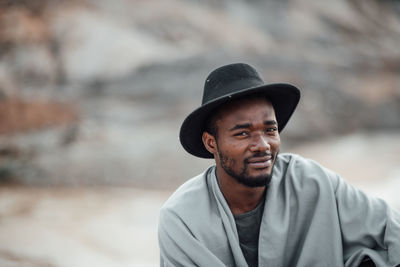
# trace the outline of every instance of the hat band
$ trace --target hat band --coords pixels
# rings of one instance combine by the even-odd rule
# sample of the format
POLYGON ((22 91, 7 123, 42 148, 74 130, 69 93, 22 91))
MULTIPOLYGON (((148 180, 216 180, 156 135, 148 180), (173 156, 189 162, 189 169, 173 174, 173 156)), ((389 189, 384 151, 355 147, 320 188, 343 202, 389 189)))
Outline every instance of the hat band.
POLYGON ((213 90, 205 88, 203 96, 202 104, 212 101, 217 98, 234 94, 245 89, 249 89, 255 87, 257 87, 263 85, 263 81, 258 78, 254 77, 255 78, 248 78, 239 80, 235 80, 229 83, 222 82, 216 85, 213 89, 213 90))

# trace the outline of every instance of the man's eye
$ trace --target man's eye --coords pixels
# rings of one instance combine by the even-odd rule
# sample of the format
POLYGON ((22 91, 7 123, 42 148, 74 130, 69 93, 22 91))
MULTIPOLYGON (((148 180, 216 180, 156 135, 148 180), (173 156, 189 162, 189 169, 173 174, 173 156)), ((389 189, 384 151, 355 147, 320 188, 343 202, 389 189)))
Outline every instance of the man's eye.
POLYGON ((239 133, 235 133, 234 136, 246 136, 249 134, 246 132, 237 132, 239 133))
POLYGON ((277 130, 278 129, 274 127, 272 128, 268 128, 267 127, 266 132, 271 133, 272 132, 276 132, 277 130))

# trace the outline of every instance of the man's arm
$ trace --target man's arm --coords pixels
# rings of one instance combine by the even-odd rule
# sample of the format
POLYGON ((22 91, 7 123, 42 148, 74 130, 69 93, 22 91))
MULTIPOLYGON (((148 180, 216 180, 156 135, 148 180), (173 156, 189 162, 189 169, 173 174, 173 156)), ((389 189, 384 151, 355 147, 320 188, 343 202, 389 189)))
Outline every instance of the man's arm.
POLYGON ((348 184, 343 180, 339 178, 336 190, 336 197, 339 216, 342 234, 344 258, 347 266, 352 266, 355 262, 360 261, 367 254, 376 264, 380 263, 384 266, 396 266, 400 264, 400 214, 396 211, 388 206, 386 202, 377 198, 370 197, 348 184))
POLYGON ((211 266, 220 267, 225 266, 219 259, 193 236, 189 228, 177 214, 170 210, 166 209, 161 209, 158 229, 158 233, 160 252, 160 266, 185 266, 211 266))

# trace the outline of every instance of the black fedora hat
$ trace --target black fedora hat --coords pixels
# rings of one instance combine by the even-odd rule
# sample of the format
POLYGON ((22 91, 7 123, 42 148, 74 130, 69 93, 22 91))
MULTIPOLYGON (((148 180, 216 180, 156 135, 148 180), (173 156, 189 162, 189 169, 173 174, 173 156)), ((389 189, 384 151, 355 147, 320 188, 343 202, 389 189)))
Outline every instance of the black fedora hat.
POLYGON ((181 126, 180 133, 180 142, 186 151, 195 156, 205 158, 213 158, 213 155, 207 151, 202 142, 202 136, 207 119, 211 116, 216 109, 227 102, 253 94, 259 94, 263 95, 270 100, 274 108, 278 124, 279 133, 281 132, 287 123, 294 111, 300 99, 300 92, 298 88, 288 83, 281 83, 265 84, 257 72, 252 66, 242 63, 237 63, 220 67, 209 74, 205 82, 201 106, 188 115, 181 126))

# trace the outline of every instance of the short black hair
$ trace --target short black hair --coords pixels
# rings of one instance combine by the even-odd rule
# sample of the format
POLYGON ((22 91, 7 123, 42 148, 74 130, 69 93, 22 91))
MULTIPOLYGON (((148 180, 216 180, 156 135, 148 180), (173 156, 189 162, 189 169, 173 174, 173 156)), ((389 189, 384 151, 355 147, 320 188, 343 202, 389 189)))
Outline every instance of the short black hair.
POLYGON ((207 119, 205 123, 204 130, 206 132, 207 132, 217 138, 218 131, 217 122, 221 117, 221 115, 220 108, 218 108, 209 113, 211 114, 207 119))

